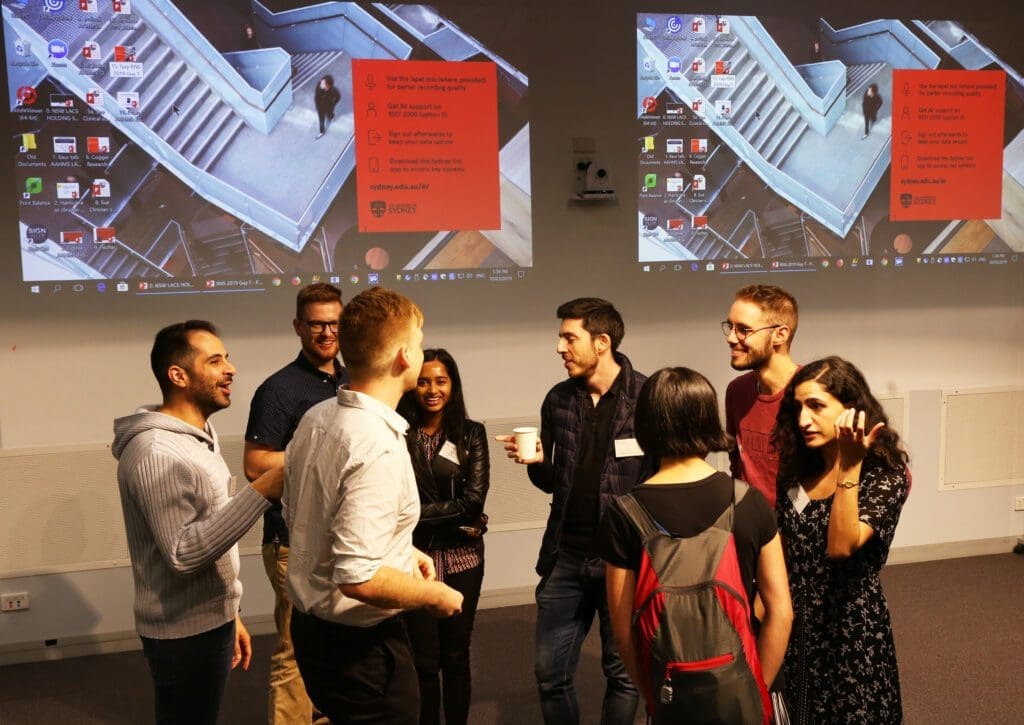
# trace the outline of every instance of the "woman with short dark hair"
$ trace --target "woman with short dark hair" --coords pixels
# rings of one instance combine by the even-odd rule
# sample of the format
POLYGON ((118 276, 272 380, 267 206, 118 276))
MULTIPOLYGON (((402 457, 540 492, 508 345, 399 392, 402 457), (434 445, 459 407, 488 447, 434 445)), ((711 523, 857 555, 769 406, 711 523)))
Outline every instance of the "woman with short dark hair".
MULTIPOLYGON (((680 367, 660 369, 647 380, 639 394, 635 416, 637 441, 646 454, 659 458, 659 470, 630 494, 662 532, 678 539, 699 536, 731 515, 732 535, 744 597, 742 601, 753 626, 752 602, 759 593, 766 609, 757 638, 757 653, 747 653, 747 660, 760 662, 758 689, 771 684, 779 670, 793 618, 784 561, 774 515, 763 495, 745 484, 737 485, 729 475, 719 472, 704 460, 709 453, 731 449, 734 440, 722 428, 715 390, 705 377, 690 369, 680 367)), ((607 594, 613 632, 622 660, 635 684, 644 694, 653 722, 668 722, 675 716, 660 711, 658 691, 669 679, 668 672, 647 672, 649 664, 640 657, 646 646, 633 622, 642 602, 635 601, 638 574, 648 541, 618 501, 603 518, 594 548, 606 562, 607 594)), ((756 702, 746 704, 758 712, 766 706, 767 694, 762 688, 756 702)), ((683 700, 687 693, 678 689, 669 699, 683 700)), ((685 632, 686 622, 677 624, 685 632)))
POLYGON ((907 455, 860 371, 842 358, 830 357, 807 364, 795 374, 785 391, 777 421, 775 443, 780 455, 777 513, 789 570, 796 622, 785 661, 786 700, 794 723, 902 722, 902 708, 896 656, 889 614, 879 575, 886 560, 908 489, 907 455))

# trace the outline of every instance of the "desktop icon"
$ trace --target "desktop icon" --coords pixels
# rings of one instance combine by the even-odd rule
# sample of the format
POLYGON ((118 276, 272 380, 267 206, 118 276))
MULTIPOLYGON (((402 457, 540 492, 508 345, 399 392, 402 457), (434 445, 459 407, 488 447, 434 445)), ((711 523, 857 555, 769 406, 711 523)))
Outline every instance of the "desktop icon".
POLYGON ((94 39, 83 43, 82 53, 83 59, 97 61, 101 59, 102 51, 100 46, 94 39))
POLYGON ((697 57, 691 61, 691 71, 696 74, 704 74, 706 71, 706 63, 704 57, 697 57))
POLYGON ((656 111, 658 106, 657 99, 652 96, 647 96, 642 101, 642 112, 646 114, 651 114, 656 111))
POLYGON ((57 182, 57 198, 64 200, 77 200, 80 196, 80 186, 78 182, 57 182))
POLYGON ((669 34, 677 34, 683 30, 683 22, 681 17, 677 15, 671 15, 666 22, 666 28, 669 34))
POLYGON ((643 136, 642 151, 645 152, 650 152, 654 151, 655 145, 655 140, 653 136, 643 136))
POLYGON ((16 95, 17 105, 22 106, 30 106, 35 104, 38 98, 35 88, 31 86, 22 86, 17 89, 16 95))
POLYGON ((138 113, 140 110, 140 96, 138 92, 125 92, 119 91, 117 94, 117 101, 119 106, 125 111, 129 113, 138 113))
POLYGON ((29 55, 31 51, 31 42, 19 37, 15 40, 14 49, 17 56, 24 57, 29 55))
POLYGON ((116 239, 116 231, 114 227, 96 227, 94 230, 94 244, 105 244, 114 243, 116 239))
POLYGON ((706 190, 706 177, 701 174, 697 174, 693 176, 691 184, 693 191, 702 191, 706 190))
POLYGON ((41 177, 27 177, 25 184, 25 191, 24 198, 28 198, 32 195, 41 193, 43 186, 41 177))
POLYGON ((682 67, 682 63, 681 59, 677 56, 672 56, 668 58, 667 65, 667 69, 669 73, 679 73, 682 67))
POLYGON ((84 240, 84 233, 80 230, 70 230, 66 231, 62 231, 60 240, 61 244, 82 244, 84 240))
POLYGON ((655 59, 649 56, 645 56, 642 62, 642 67, 644 72, 650 73, 655 71, 656 68, 655 59))
POLYGON ((669 192, 678 193, 683 191, 685 186, 683 177, 680 175, 675 175, 667 178, 666 181, 666 191, 669 192))
POLYGON ((657 173, 648 173, 644 175, 643 191, 649 191, 654 189, 657 185, 657 173))
POLYGON ((691 21, 691 31, 695 34, 706 34, 706 20, 701 16, 694 16, 691 21))
POLYGON ((51 108, 72 108, 74 104, 73 96, 69 94, 59 93, 51 93, 49 97, 49 104, 51 108))
POLYGON ((85 96, 86 103, 93 108, 103 108, 103 89, 96 87, 87 89, 85 96))
POLYGON ((44 0, 44 12, 53 13, 59 12, 64 9, 65 4, 65 0, 44 0))
POLYGON ((129 287, 127 282, 118 282, 116 285, 116 291, 122 293, 128 291, 129 287))
POLYGON ((111 194, 110 184, 108 180, 101 178, 93 180, 91 187, 91 193, 94 198, 109 198, 111 194))
POLYGON ((45 243, 49 237, 48 228, 44 225, 26 225, 26 240, 32 243, 39 245, 45 243))
POLYGON ((114 58, 115 62, 132 62, 136 61, 136 51, 135 46, 130 46, 116 45, 114 48, 114 58))
POLYGON ((729 34, 731 31, 731 26, 729 18, 725 17, 719 17, 716 21, 716 32, 720 34, 729 34))
POLYGON ((668 231, 683 231, 685 228, 685 219, 681 218, 670 218, 666 220, 666 226, 668 231))
POLYGON ((76 153, 77 145, 77 141, 76 137, 70 136, 55 136, 53 139, 53 152, 56 154, 72 154, 76 153))
POLYGON ((657 229, 660 220, 658 215, 654 214, 644 214, 643 219, 643 225, 645 230, 652 231, 657 229))
POLYGON ((68 47, 65 41, 58 38, 50 40, 47 46, 47 50, 49 58, 57 60, 61 60, 67 57, 68 53, 68 47))
POLYGON ((729 75, 731 72, 731 61, 725 60, 716 60, 715 62, 714 75, 729 75))
POLYGON ((666 142, 666 152, 675 154, 684 152, 684 143, 683 139, 680 139, 668 139, 666 142))
POLYGON ((87 153, 92 154, 106 154, 110 152, 110 142, 109 137, 103 136, 89 136, 87 139, 87 153))
POLYGON ((97 6, 97 0, 78 0, 79 10, 83 12, 92 13, 96 13, 98 9, 97 6))
POLYGON ((116 14, 131 14, 131 0, 111 0, 113 13, 116 14))
POLYGON ((33 151, 37 149, 36 136, 34 133, 23 133, 21 136, 21 142, 19 148, 20 153, 25 153, 29 151, 33 151))

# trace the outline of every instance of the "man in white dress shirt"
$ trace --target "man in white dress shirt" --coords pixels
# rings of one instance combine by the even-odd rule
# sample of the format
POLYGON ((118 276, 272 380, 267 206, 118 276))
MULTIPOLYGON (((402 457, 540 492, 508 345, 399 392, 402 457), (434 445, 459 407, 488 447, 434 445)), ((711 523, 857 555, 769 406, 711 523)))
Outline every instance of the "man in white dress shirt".
POLYGON ((419 723, 418 680, 400 612, 421 607, 442 618, 458 614, 463 595, 435 579, 431 559, 412 546, 412 532, 419 518, 419 498, 405 440, 408 424, 395 410, 401 395, 415 386, 422 365, 423 315, 417 306, 399 293, 376 287, 355 296, 343 310, 338 335, 351 382, 337 396, 312 407, 303 418, 286 452, 284 507, 291 545, 287 585, 294 606, 291 629, 297 663, 314 705, 334 723, 419 723))

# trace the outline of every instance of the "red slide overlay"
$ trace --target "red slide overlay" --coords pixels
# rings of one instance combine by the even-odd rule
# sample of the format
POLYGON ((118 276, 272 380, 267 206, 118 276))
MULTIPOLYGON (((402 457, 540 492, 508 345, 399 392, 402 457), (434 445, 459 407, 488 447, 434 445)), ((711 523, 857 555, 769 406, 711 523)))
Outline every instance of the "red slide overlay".
POLYGON ((357 172, 358 230, 374 232, 456 230, 492 230, 501 228, 496 66, 490 62, 352 60, 352 79, 357 172))
POLYGON ((893 70, 893 110, 890 214, 894 221, 965 219, 996 219, 1001 217, 1002 166, 1005 101, 1005 71, 917 70, 893 70))

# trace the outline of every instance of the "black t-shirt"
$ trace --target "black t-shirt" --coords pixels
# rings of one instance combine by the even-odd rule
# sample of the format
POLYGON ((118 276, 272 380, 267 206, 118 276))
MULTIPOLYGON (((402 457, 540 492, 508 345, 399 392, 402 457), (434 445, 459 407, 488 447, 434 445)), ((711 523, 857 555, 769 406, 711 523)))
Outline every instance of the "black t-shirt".
MULTIPOLYGON (((662 528, 677 538, 696 536, 713 525, 732 500, 734 488, 733 478, 723 473, 717 472, 707 478, 691 483, 665 484, 643 484, 633 489, 632 494, 662 528)), ((775 516, 761 492, 751 487, 735 510, 733 530, 740 570, 749 600, 753 601, 758 558, 761 548, 773 539, 777 532, 775 516)), ((643 542, 639 533, 626 517, 621 508, 614 505, 609 507, 602 521, 595 539, 595 552, 609 564, 635 572, 639 570, 643 542)))
MULTIPOLYGON (((285 450, 305 412, 312 406, 336 395, 338 387, 349 380, 347 371, 336 358, 334 364, 334 374, 327 373, 314 366, 301 351, 295 360, 268 378, 257 388, 251 403, 245 439, 277 451, 285 450)), ((275 501, 264 515, 263 544, 277 540, 283 545, 289 545, 288 531, 284 521, 280 501, 275 501)))
POLYGON ((567 504, 560 544, 562 550, 579 555, 588 556, 592 548, 592 542, 599 523, 601 478, 612 442, 616 407, 620 393, 622 375, 620 371, 609 390, 594 405, 588 392, 583 401, 582 422, 578 435, 578 448, 573 481, 567 504))

